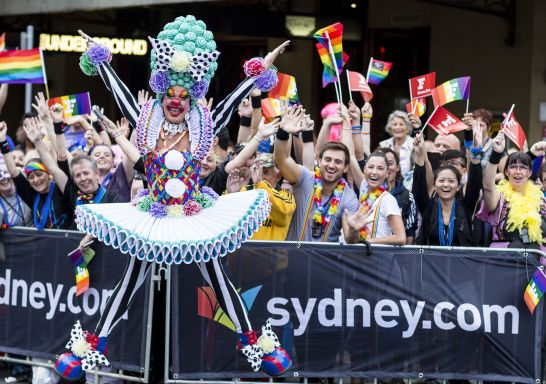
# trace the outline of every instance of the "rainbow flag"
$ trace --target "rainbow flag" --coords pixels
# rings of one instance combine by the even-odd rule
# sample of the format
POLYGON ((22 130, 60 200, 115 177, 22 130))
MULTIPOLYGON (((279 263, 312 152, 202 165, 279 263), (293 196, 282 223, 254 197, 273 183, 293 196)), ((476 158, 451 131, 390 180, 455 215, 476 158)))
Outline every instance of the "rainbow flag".
POLYGON ((40 48, 33 48, 35 49, 23 50, 16 50, 0 52, 0 83, 19 84, 29 83, 38 84, 44 84, 45 80, 43 63, 40 48))
POLYGON ((469 98, 470 88, 470 83, 471 77, 467 76, 453 79, 443 83, 432 90, 432 95, 434 107, 441 106, 454 101, 461 100, 466 100, 469 98))
POLYGON ((5 49, 5 33, 2 33, 2 35, 0 35, 0 51, 4 51, 5 49))
POLYGON ((298 103, 299 101, 298 93, 296 83, 295 77, 285 74, 278 72, 278 84, 274 88, 269 91, 269 97, 275 99, 286 99, 293 103, 298 103))
POLYGON ((85 292, 89 289, 90 277, 87 267, 90 262, 94 256, 94 251, 90 248, 85 254, 78 248, 68 254, 68 256, 73 263, 76 281, 76 297, 85 292))
POLYGON ((84 92, 86 93, 81 93, 56 97, 48 100, 48 104, 51 108, 52 105, 57 103, 63 105, 64 117, 68 117, 87 114, 91 114, 91 104, 90 99, 89 92, 84 92))
POLYGON ((279 99, 269 98, 265 98, 267 99, 262 99, 261 103, 262 113, 265 118, 269 121, 273 120, 276 116, 281 116, 281 106, 280 101, 279 99))
POLYGON ((368 68, 367 79, 368 84, 372 84, 376 85, 383 81, 387 77, 392 66, 392 63, 378 60, 371 58, 370 63, 368 68))
POLYGON ((532 314, 543 296, 546 289, 546 277, 544 273, 538 267, 530 280, 524 294, 524 300, 527 305, 530 312, 532 314))
POLYGON ((332 47, 339 75, 343 72, 343 68, 349 58, 349 56, 343 52, 342 42, 343 26, 340 22, 336 23, 318 30, 313 35, 318 42, 316 45, 320 58, 324 66, 322 81, 324 87, 330 83, 337 81, 337 77, 334 64, 332 61, 329 49, 329 44, 328 37, 329 37, 332 47))

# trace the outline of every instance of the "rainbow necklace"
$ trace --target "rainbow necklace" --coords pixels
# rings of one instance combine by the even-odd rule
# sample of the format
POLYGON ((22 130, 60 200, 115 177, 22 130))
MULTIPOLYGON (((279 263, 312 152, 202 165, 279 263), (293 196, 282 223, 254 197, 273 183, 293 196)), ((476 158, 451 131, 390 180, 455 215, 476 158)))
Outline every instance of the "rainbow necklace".
POLYGON ((318 204, 313 214, 312 218, 314 222, 321 225, 328 224, 337 213, 344 188, 346 187, 346 181, 342 178, 339 179, 330 199, 325 202, 322 201, 323 181, 319 168, 315 168, 314 177, 314 187, 312 200, 318 204))
MULTIPOLYGON (((371 209, 378 198, 386 191, 386 187, 383 185, 379 187, 374 191, 369 193, 367 188, 362 194, 360 200, 360 207, 366 207, 371 209)), ((379 210, 377 206, 375 210, 372 231, 371 235, 374 236, 376 227, 379 210)), ((367 230, 365 226, 360 229, 360 240, 366 240, 368 236, 367 230)))

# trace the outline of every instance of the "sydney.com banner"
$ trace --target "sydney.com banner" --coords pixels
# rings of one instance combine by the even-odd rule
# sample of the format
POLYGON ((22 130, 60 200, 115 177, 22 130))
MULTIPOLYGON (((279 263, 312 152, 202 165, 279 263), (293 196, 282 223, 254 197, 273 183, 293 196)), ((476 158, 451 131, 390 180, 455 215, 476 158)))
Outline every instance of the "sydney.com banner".
MULTIPOLYGON (((89 266, 90 280, 90 289, 82 295, 76 296, 75 276, 71 262, 67 254, 77 247, 82 235, 75 232, 45 231, 39 232, 32 229, 0 231, 0 350, 21 355, 54 359, 55 354, 66 352, 65 346, 70 335, 70 331, 75 321, 80 320, 84 329, 93 332, 100 314, 104 309, 107 300, 123 273, 128 256, 122 255, 108 247, 98 246, 96 254, 89 266)), ((144 365, 144 349, 147 312, 147 289, 141 289, 136 297, 131 309, 112 332, 108 342, 109 360, 115 367, 138 372, 144 365)))
MULTIPOLYGON (((293 362, 293 368, 285 375, 305 377, 356 377, 360 376, 453 379, 499 380, 533 383, 542 377, 542 303, 531 316, 523 300, 523 293, 537 263, 533 256, 512 252, 470 250, 397 248, 375 247, 372 256, 367 256, 363 247, 331 245, 284 245, 269 243, 244 244, 238 253, 227 258, 226 269, 248 309, 253 328, 259 330, 268 317, 293 362)), ((263 374, 252 374, 248 363, 236 350, 237 337, 235 326, 220 308, 211 289, 206 286, 196 268, 189 266, 172 270, 171 372, 173 378, 259 377, 263 374)))

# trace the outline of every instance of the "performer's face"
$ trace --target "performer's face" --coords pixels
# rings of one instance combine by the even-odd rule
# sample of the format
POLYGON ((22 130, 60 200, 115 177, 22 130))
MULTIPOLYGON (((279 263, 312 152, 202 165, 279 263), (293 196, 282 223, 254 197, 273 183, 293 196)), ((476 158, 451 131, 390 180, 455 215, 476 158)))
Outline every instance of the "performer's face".
POLYGON ((189 95, 187 90, 180 86, 176 85, 167 89, 163 98, 162 102, 164 115, 167 121, 174 124, 179 124, 183 122, 184 118, 190 107, 190 102, 189 95))

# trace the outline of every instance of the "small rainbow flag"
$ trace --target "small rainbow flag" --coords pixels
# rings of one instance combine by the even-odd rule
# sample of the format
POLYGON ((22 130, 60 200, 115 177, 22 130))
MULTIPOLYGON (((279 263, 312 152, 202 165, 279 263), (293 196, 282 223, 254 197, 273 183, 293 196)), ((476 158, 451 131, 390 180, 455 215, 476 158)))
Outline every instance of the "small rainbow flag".
POLYGON ((406 109, 408 114, 411 113, 415 113, 416 116, 419 117, 423 116, 426 111, 426 103, 425 98, 415 98, 417 99, 412 99, 411 102, 406 104, 406 109))
POLYGON ((383 81, 387 77, 392 66, 392 63, 373 59, 372 57, 368 68, 367 79, 368 84, 372 84, 376 85, 383 81))
POLYGON ((262 107, 262 112, 265 118, 269 121, 275 118, 276 117, 281 115, 281 108, 280 101, 279 99, 269 98, 265 98, 267 99, 262 99, 261 103, 262 107))
POLYGON ((325 27, 315 32, 313 36, 318 42, 316 45, 319 55, 324 67, 322 82, 324 87, 330 83, 337 81, 337 76, 335 70, 335 66, 332 61, 328 45, 331 43, 339 75, 343 72, 343 67, 350 57, 343 52, 342 42, 343 24, 339 22, 325 27), (328 38, 329 36, 330 42, 329 43, 328 38))
POLYGON ((435 107, 444 105, 451 102, 459 100, 466 100, 469 98, 471 77, 467 76, 453 79, 443 83, 432 90, 432 96, 433 102, 435 107))
POLYGON ((91 104, 90 99, 89 92, 84 92, 86 93, 81 93, 56 97, 48 100, 48 104, 51 108, 52 105, 57 103, 63 105, 64 117, 68 117, 86 114, 91 114, 91 104))
POLYGON ((274 88, 269 91, 269 97, 276 99, 286 99, 293 103, 299 102, 298 92, 297 89, 295 77, 285 74, 278 72, 278 84, 274 88))
POLYGON ((546 289, 546 277, 543 271, 538 268, 537 269, 529 282, 524 294, 524 300, 527 305, 530 312, 532 314, 543 296, 546 289))
POLYGON ((73 263, 76 281, 76 296, 78 296, 85 292, 89 289, 90 276, 88 271, 87 266, 90 262, 94 256, 94 251, 90 248, 85 254, 78 248, 68 254, 68 256, 73 263))
POLYGON ((23 50, 16 50, 0 52, 0 83, 19 84, 29 83, 38 84, 44 84, 45 80, 43 62, 40 48, 33 48, 35 49, 23 50))

